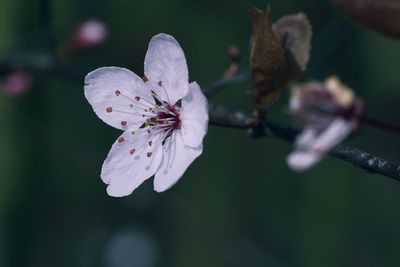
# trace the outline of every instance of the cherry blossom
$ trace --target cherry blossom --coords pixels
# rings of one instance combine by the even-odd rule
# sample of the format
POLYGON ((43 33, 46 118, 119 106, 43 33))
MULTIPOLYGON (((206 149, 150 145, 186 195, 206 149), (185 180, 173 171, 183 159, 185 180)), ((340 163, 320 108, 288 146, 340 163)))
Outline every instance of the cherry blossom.
POLYGON ((303 171, 311 167, 321 160, 324 155, 331 149, 349 136, 354 131, 359 127, 359 119, 363 111, 363 105, 361 100, 355 96, 352 90, 344 85, 336 77, 331 77, 323 83, 319 82, 313 82, 298 86, 293 89, 290 101, 290 110, 299 122, 304 126, 303 130, 297 137, 295 143, 295 149, 288 157, 288 164, 294 170, 299 171, 303 171))
POLYGON ((85 79, 85 95, 98 117, 108 124, 114 127, 124 131, 113 145, 102 167, 101 176, 104 183, 108 184, 107 191, 109 195, 119 197, 129 195, 143 182, 154 175, 154 189, 158 192, 165 191, 175 184, 182 176, 188 167, 202 152, 203 147, 202 143, 208 127, 208 111, 207 100, 196 82, 188 83, 188 70, 184 53, 177 41, 170 35, 161 33, 151 38, 144 62, 144 74, 143 79, 126 68, 112 67, 103 67, 95 70, 87 75, 85 79))

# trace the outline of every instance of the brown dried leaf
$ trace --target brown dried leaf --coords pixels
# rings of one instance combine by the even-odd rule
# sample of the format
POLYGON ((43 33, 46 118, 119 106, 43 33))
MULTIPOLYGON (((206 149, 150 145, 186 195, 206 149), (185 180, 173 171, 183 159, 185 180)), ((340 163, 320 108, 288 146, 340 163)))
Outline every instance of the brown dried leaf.
POLYGON ((256 108, 258 110, 263 110, 269 107, 277 100, 282 89, 282 81, 286 71, 286 63, 283 50, 271 27, 269 16, 264 15, 261 11, 253 7, 249 12, 253 27, 253 34, 251 42, 251 48, 250 62, 253 85, 255 91, 254 95, 256 108))
POLYGON ((287 65, 288 79, 294 80, 299 78, 299 77, 305 70, 309 59, 311 46, 311 41, 312 31, 311 26, 307 18, 303 13, 285 16, 273 24, 272 28, 280 43, 284 50, 287 65))
POLYGON ((372 28, 383 34, 393 37, 400 38, 400 0, 330 0, 333 5, 340 11, 349 16, 358 22, 364 25, 372 28))

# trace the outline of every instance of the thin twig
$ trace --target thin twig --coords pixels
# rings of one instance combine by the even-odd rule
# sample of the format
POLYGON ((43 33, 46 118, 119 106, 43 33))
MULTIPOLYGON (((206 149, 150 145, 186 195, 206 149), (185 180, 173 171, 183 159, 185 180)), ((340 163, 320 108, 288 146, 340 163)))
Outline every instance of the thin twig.
POLYGON ((0 75, 4 75, 16 69, 24 69, 29 70, 35 72, 42 72, 52 74, 63 79, 67 81, 79 83, 83 84, 83 80, 85 76, 83 71, 76 68, 73 68, 67 65, 63 62, 57 60, 48 54, 42 53, 34 53, 18 52, 4 58, 0 60, 0 75))
POLYGON ((210 125, 226 128, 235 129, 249 129, 253 126, 250 124, 235 124, 227 122, 210 119, 209 122, 210 125))
POLYGON ((400 134, 400 125, 397 125, 389 123, 373 117, 370 117, 370 116, 366 114, 361 117, 362 122, 364 122, 364 123, 372 126, 378 128, 393 132, 399 134, 400 134))
POLYGON ((204 94, 208 97, 215 94, 220 91, 226 86, 237 83, 243 82, 249 79, 250 75, 250 71, 248 69, 241 71, 234 76, 232 77, 227 78, 223 77, 215 81, 208 86, 204 88, 203 89, 204 94))

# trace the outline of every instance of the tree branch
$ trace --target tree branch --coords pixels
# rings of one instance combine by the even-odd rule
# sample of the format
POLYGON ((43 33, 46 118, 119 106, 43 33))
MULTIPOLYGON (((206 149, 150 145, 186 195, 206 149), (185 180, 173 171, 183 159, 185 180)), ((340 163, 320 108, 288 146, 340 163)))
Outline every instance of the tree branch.
MULTIPOLYGON (((338 145, 330 151, 330 155, 349 163, 370 173, 380 174, 394 179, 400 182, 400 165, 380 157, 361 150, 359 149, 344 145, 338 145)), ((272 135, 285 141, 292 143, 299 132, 298 130, 275 122, 267 121, 261 130, 260 129, 251 136, 256 137, 260 137, 268 135, 272 135)))
POLYGON ((39 72, 53 74, 58 77, 70 82, 82 83, 85 76, 84 71, 79 70, 75 68, 70 67, 63 62, 56 59, 49 54, 41 53, 34 53, 18 52, 4 58, 0 60, 0 76, 5 75, 12 71, 16 69, 24 69, 29 70, 33 72, 39 72))
MULTIPOLYGON (((211 119, 224 123, 223 126, 226 127, 246 129, 250 129, 250 136, 254 138, 260 138, 270 136, 280 139, 289 143, 293 143, 300 131, 292 127, 268 120, 265 120, 262 124, 256 125, 251 123, 252 120, 243 113, 239 112, 232 112, 222 107, 211 106, 210 111, 211 119), (238 117, 233 114, 240 114, 238 117)), ((370 173, 380 174, 381 175, 392 178, 395 180, 400 181, 400 165, 380 157, 361 150, 359 149, 344 145, 338 145, 331 150, 329 154, 337 158, 349 163, 370 173)))
MULTIPOLYGON (((262 124, 256 125, 251 117, 242 112, 236 111, 233 112, 223 107, 209 104, 210 122, 214 125, 238 129, 248 129, 252 138, 259 138, 267 136, 272 136, 285 141, 292 143, 299 131, 291 127, 278 123, 267 120, 262 124)), ((33 71, 50 73, 65 80, 78 83, 83 85, 83 81, 85 72, 74 69, 46 54, 24 53, 20 53, 0 60, 0 75, 4 74, 16 68, 24 68, 33 71)), ((400 166, 388 160, 371 154, 362 150, 343 145, 339 145, 330 151, 331 155, 366 171, 372 173, 380 174, 394 179, 400 182, 400 166)), ((221 78, 204 89, 206 95, 211 95, 215 93, 225 86, 248 79, 249 75, 249 71, 247 70, 231 78, 221 78)))

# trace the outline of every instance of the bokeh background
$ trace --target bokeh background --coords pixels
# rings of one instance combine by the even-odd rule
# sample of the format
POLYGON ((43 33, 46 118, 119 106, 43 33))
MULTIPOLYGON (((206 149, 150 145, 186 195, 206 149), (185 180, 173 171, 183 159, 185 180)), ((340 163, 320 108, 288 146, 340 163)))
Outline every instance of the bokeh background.
MULTIPOLYGON (((400 220, 400 184, 385 177, 369 174, 330 157, 311 170, 301 174, 294 173, 286 166, 286 157, 291 149, 290 145, 271 138, 250 140, 244 131, 210 127, 204 143, 204 154, 194 162, 179 183, 162 195, 153 191, 150 179, 127 198, 112 198, 106 195, 105 186, 99 178, 101 165, 119 132, 98 119, 83 95, 83 76, 65 77, 53 71, 27 68, 33 82, 16 95, 3 84, 0 94, 0 266, 94 266, 115 267, 268 266, 280 267, 299 266, 399 266, 400 220)), ((273 7, 273 18, 301 11, 307 14, 313 26, 314 33, 311 62, 302 80, 321 79, 336 73, 366 101, 369 113, 389 121, 400 122, 398 100, 400 96, 400 41, 387 38, 355 23, 335 11, 327 1, 313 0, 184 1, 74 0, 53 1, 0 0, 0 67, 4 58, 16 55, 40 65, 35 57, 27 58, 25 54, 55 56, 76 73, 86 73, 98 67, 113 65, 127 67, 139 74, 143 72, 143 61, 149 39, 156 33, 166 32, 175 36, 186 52, 191 79, 204 86, 219 78, 228 65, 225 49, 232 43, 242 50, 242 69, 248 66, 248 45, 251 29, 247 13, 249 7, 256 6, 263 9, 269 4, 273 7), (69 37, 78 24, 90 18, 100 19, 108 28, 108 39, 102 46, 75 53, 67 52, 69 37)), ((398 162, 400 158, 400 140, 398 136, 366 126, 348 143, 398 162)), ((247 82, 226 88, 209 101, 235 109, 250 110, 247 82)), ((288 95, 284 94, 271 111, 272 119, 291 123, 287 108, 288 95)))

